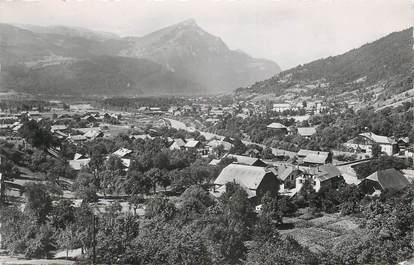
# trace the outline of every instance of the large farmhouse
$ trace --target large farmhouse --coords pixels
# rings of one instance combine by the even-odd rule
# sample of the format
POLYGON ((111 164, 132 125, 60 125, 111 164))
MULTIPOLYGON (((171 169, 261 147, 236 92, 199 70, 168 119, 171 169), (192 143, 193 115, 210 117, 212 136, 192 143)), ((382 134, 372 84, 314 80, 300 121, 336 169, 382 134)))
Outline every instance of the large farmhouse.
POLYGON ((236 183, 240 185, 247 193, 249 198, 256 202, 260 202, 261 197, 267 192, 274 194, 278 193, 279 187, 279 181, 274 173, 267 169, 263 167, 250 166, 237 164, 230 164, 222 170, 220 174, 214 182, 215 189, 212 193, 216 196, 220 196, 225 190, 225 185, 228 183, 236 183))
POLYGON ((283 184, 282 188, 282 193, 289 193, 293 195, 301 189, 306 180, 310 181, 315 191, 318 191, 322 188, 331 188, 335 189, 345 182, 340 172, 337 167, 331 164, 326 164, 316 167, 290 167, 282 168, 280 173, 278 177, 282 180, 283 184))
POLYGON ((371 132, 363 133, 345 143, 344 142, 344 146, 353 150, 359 152, 367 153, 368 155, 372 155, 372 146, 377 143, 381 148, 381 152, 382 152, 388 155, 392 155, 397 152, 397 143, 392 139, 388 137, 384 136, 377 135, 371 132))

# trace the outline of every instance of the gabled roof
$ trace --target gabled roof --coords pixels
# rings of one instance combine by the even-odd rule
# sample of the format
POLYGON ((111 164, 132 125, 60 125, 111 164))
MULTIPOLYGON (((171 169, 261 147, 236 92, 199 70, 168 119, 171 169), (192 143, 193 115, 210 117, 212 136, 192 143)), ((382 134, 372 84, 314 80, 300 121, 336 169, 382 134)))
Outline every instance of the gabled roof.
POLYGON ((368 139, 378 144, 395 144, 395 141, 390 138, 386 136, 383 136, 377 135, 371 132, 366 132, 368 133, 363 133, 359 134, 359 135, 368 139))
POLYGON ((155 138, 153 137, 148 134, 139 134, 141 135, 133 134, 135 135, 130 135, 130 139, 141 139, 143 140, 147 139, 151 139, 155 138))
POLYGON ((398 142, 402 142, 406 144, 410 143, 409 142, 409 137, 402 137, 398 139, 398 142))
POLYGON ((127 168, 129 168, 131 160, 130 159, 126 159, 122 158, 121 161, 124 167, 125 166, 127 168))
POLYGON ((287 166, 289 167, 279 167, 278 170, 278 178, 283 181, 293 172, 296 170, 298 170, 291 166, 287 166))
POLYGON ((88 158, 85 159, 71 160, 68 161, 70 166, 71 167, 75 170, 79 170, 84 166, 88 165, 90 161, 90 159, 88 158))
POLYGON ((197 146, 200 142, 196 140, 192 140, 188 141, 185 145, 186 148, 193 148, 197 146))
POLYGON ((270 124, 266 127, 268 128, 275 129, 287 129, 287 127, 280 123, 277 123, 275 122, 270 124))
POLYGON ((310 136, 316 133, 316 127, 298 127, 297 130, 298 130, 298 134, 302 136, 310 136))
POLYGON ((78 160, 82 158, 85 158, 86 156, 82 154, 78 153, 75 153, 73 161, 74 160, 78 160))
POLYGON ((175 140, 174 138, 174 144, 179 147, 182 147, 186 145, 185 141, 180 138, 176 138, 175 140))
POLYGON ((225 150, 227 151, 231 149, 234 145, 226 141, 214 139, 207 143, 207 146, 209 146, 213 148, 217 148, 215 147, 222 145, 224 149, 225 150))
POLYGON ((68 135, 64 133, 59 130, 55 130, 53 133, 56 135, 58 136, 56 137, 64 138, 68 137, 68 135))
POLYGON ((319 164, 325 164, 328 157, 328 155, 326 154, 308 154, 303 160, 304 163, 319 164))
POLYGON ((298 153, 297 153, 299 157, 304 157, 310 154, 314 154, 318 155, 320 154, 328 156, 329 154, 329 152, 320 151, 308 150, 304 149, 300 149, 298 153))
POLYGON ((126 148, 121 148, 116 151, 112 154, 121 158, 133 152, 131 151, 133 150, 130 150, 126 148))
POLYGON ((286 103, 274 103, 273 106, 273 108, 290 108, 290 104, 286 103))
POLYGON ((70 139, 74 141, 85 141, 88 139, 83 135, 72 135, 68 137, 70 138, 70 139))
POLYGON ((265 168, 261 167, 250 166, 237 164, 230 164, 222 170, 220 174, 214 182, 214 184, 219 185, 224 185, 230 182, 234 182, 248 189, 252 190, 256 190, 262 181, 266 174, 270 174, 274 175, 273 173, 266 170, 265 168))
POLYGON ((391 169, 382 170, 375 172, 366 178, 366 180, 370 180, 379 183, 381 187, 385 190, 389 189, 394 190, 400 190, 406 187, 409 183, 408 179, 401 173, 392 167, 391 169))
POLYGON ((67 129, 67 126, 63 124, 64 125, 52 125, 50 130, 52 131, 50 132, 53 132, 57 130, 63 130, 67 129))
POLYGON ((91 131, 87 131, 84 135, 85 137, 93 139, 97 137, 101 134, 101 131, 99 130, 89 130, 91 131))
POLYGON ((79 131, 85 134, 86 133, 90 131, 94 131, 99 130, 101 129, 98 127, 88 127, 86 128, 74 128, 74 130, 79 131))
POLYGON ((258 162, 261 163, 266 164, 263 161, 257 158, 253 158, 248 156, 245 156, 230 154, 227 155, 228 158, 233 158, 237 160, 235 161, 239 164, 247 165, 252 166, 258 162))
POLYGON ((215 166, 219 164, 221 160, 219 159, 212 159, 209 164, 210 165, 211 165, 215 166))
POLYGON ((319 168, 314 168, 312 173, 322 182, 338 176, 341 176, 341 173, 337 167, 331 164, 326 164, 324 165, 317 167, 319 168))

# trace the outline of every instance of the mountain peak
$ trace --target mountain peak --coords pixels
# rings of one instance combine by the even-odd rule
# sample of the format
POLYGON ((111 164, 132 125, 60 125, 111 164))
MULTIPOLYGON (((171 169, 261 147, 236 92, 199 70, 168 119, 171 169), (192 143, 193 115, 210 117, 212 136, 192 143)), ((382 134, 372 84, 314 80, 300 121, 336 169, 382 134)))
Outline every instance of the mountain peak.
POLYGON ((188 19, 178 23, 177 25, 184 26, 195 26, 199 27, 198 26, 195 19, 191 18, 189 19, 188 19))

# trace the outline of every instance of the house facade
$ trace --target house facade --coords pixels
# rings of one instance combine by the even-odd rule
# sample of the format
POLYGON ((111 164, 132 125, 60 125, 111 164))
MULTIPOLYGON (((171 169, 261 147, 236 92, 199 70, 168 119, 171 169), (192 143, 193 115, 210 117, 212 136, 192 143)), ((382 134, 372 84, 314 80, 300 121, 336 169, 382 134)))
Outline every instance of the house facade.
POLYGON ((361 133, 356 137, 343 144, 346 147, 356 152, 360 152, 365 153, 371 156, 372 154, 372 146, 377 143, 381 148, 381 152, 386 154, 390 156, 396 153, 398 148, 397 147, 397 143, 392 139, 388 137, 384 136, 377 135, 371 132, 366 133, 361 133))

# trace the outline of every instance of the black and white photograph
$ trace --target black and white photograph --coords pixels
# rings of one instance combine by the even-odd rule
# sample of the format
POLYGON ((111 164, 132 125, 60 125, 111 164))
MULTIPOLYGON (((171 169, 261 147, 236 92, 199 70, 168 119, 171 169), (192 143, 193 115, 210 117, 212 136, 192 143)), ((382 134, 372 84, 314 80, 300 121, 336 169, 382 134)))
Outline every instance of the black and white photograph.
POLYGON ((414 0, 0 0, 0 265, 392 265, 414 265, 414 0))

